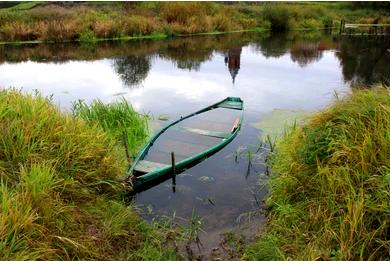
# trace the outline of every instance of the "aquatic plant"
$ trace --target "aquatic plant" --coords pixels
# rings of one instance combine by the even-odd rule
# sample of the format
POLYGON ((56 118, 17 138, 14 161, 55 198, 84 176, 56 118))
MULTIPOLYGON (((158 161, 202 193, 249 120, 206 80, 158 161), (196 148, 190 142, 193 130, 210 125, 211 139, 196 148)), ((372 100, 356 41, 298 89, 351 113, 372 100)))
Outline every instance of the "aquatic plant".
POLYGON ((355 90, 350 97, 338 100, 331 106, 323 111, 312 116, 304 125, 293 130, 277 143, 276 152, 270 157, 272 170, 269 182, 270 195, 267 200, 270 219, 266 230, 258 241, 248 248, 245 255, 247 260, 283 260, 287 259, 300 260, 385 260, 389 254, 390 245, 389 241, 390 185, 390 89, 378 88, 373 90, 355 90))

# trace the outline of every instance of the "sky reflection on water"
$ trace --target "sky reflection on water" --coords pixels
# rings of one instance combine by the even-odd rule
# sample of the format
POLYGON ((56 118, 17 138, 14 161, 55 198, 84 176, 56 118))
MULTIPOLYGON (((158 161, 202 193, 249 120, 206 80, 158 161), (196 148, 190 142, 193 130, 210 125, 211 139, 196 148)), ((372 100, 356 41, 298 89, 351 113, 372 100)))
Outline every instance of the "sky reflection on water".
POLYGON ((242 48, 240 68, 234 84, 224 61, 224 55, 215 52, 211 60, 202 63, 198 71, 175 68, 173 63, 163 58, 153 58, 151 69, 143 82, 138 87, 128 88, 120 79, 113 68, 113 59, 105 59, 94 61, 71 61, 63 63, 41 63, 29 61, 13 64, 5 63, 1 65, 0 86, 11 86, 29 91, 37 89, 46 95, 54 94, 54 100, 64 108, 69 108, 71 102, 77 99, 89 101, 97 98, 109 103, 122 95, 128 99, 138 111, 176 115, 182 113, 187 113, 194 109, 217 101, 229 96, 239 96, 243 98, 247 110, 263 112, 270 111, 276 108, 314 110, 322 107, 329 103, 335 91, 339 93, 349 92, 349 86, 344 83, 338 60, 335 58, 334 51, 325 51, 320 61, 302 68, 296 63, 292 62, 289 54, 274 58, 267 58, 250 46, 242 48))

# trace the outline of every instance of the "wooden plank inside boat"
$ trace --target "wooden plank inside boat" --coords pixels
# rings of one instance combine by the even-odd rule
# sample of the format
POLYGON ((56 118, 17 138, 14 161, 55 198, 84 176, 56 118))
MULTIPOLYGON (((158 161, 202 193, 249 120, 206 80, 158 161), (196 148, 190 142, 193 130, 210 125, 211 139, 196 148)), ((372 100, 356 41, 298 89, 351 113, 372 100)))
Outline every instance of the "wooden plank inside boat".
POLYGON ((207 121, 202 119, 194 118, 195 119, 190 119, 182 124, 178 125, 178 127, 194 128, 220 132, 228 132, 231 128, 234 119, 230 120, 232 121, 228 123, 219 123, 211 121, 207 121))
MULTIPOLYGON (((201 152, 207 149, 209 146, 202 145, 189 142, 177 141, 179 140, 164 138, 166 139, 162 139, 155 143, 151 149, 156 149, 157 150, 163 152, 169 153, 174 152, 176 156, 177 155, 181 155, 190 157, 191 156, 201 152)), ((152 153, 152 150, 151 151, 148 153, 152 153)))
POLYGON ((173 139, 180 141, 185 142, 191 141, 193 143, 208 146, 212 146, 216 144, 221 141, 220 138, 209 136, 199 135, 199 134, 183 130, 182 127, 176 127, 176 126, 171 128, 164 133, 164 138, 168 138, 173 139))
POLYGON ((195 116, 195 118, 200 119, 202 119, 218 123, 227 123, 231 122, 231 119, 240 116, 240 112, 236 110, 229 109, 223 108, 216 108, 214 109, 195 116))
POLYGON ((229 109, 213 109, 213 110, 202 113, 182 122, 182 123, 178 124, 178 127, 182 127, 212 131, 219 132, 224 132, 229 133, 233 125, 236 118, 240 116, 240 111, 233 110, 229 109))
MULTIPOLYGON (((170 152, 164 152, 154 149, 152 149, 149 154, 144 158, 149 161, 158 162, 163 164, 167 164, 167 165, 171 164, 171 156, 170 152)), ((182 160, 186 158, 186 156, 175 153, 176 162, 182 160)))
POLYGON ((225 138, 229 136, 229 133, 225 132, 221 132, 208 130, 204 130, 195 128, 182 127, 183 130, 195 133, 202 135, 219 138, 225 138))
POLYGON ((231 109, 242 110, 242 103, 233 101, 226 101, 218 105, 219 108, 224 108, 231 109))
POLYGON ((135 167, 135 170, 139 172, 148 173, 157 169, 165 167, 170 165, 154 162, 146 160, 140 160, 135 167))

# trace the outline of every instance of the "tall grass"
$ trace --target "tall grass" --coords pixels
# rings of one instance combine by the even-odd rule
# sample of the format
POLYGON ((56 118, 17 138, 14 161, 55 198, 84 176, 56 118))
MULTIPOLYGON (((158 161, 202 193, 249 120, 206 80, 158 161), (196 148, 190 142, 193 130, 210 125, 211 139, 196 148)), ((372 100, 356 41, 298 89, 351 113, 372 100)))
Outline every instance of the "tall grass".
MULTIPOLYGON (((131 206, 126 206, 119 197, 120 187, 118 180, 122 177, 128 163, 120 158, 116 157, 116 146, 111 134, 107 134, 98 124, 90 124, 81 119, 61 112, 51 104, 51 100, 37 94, 33 95, 25 94, 15 90, 0 90, 0 260, 117 260, 145 247, 143 241, 152 237, 156 241, 150 241, 149 248, 161 250, 162 235, 158 234, 137 216, 131 206)), ((166 251, 173 255, 171 248, 163 248, 162 253, 166 251)))
POLYGON ((149 133, 148 128, 148 117, 145 115, 141 115, 134 111, 134 110, 124 98, 120 101, 109 104, 105 104, 99 100, 95 100, 89 105, 80 100, 73 104, 73 115, 81 118, 91 124, 96 124, 99 126, 115 140, 123 146, 123 136, 125 136, 131 153, 134 155, 143 144, 149 133))
POLYGON ((350 3, 242 3, 229 4, 205 2, 199 3, 193 2, 187 3, 175 2, 131 3, 102 3, 92 2, 74 3, 69 5, 58 3, 22 3, 13 7, 0 9, 0 41, 27 41, 31 40, 48 41, 65 41, 69 40, 92 41, 99 39, 125 39, 144 36, 154 37, 158 35, 166 37, 181 34, 190 34, 233 31, 238 30, 271 29, 277 31, 283 31, 289 29, 309 29, 314 30, 331 27, 342 19, 351 22, 363 22, 382 17, 382 22, 390 19, 385 7, 374 10, 364 6, 356 8, 350 3))
POLYGON ((267 229, 256 243, 246 250, 246 260, 388 260, 390 248, 389 236, 390 226, 389 220, 390 212, 390 90, 379 88, 374 90, 356 91, 350 97, 338 101, 332 106, 310 118, 307 124, 293 131, 279 142, 276 153, 272 157, 272 173, 269 183, 270 194, 267 201, 270 218, 267 229))

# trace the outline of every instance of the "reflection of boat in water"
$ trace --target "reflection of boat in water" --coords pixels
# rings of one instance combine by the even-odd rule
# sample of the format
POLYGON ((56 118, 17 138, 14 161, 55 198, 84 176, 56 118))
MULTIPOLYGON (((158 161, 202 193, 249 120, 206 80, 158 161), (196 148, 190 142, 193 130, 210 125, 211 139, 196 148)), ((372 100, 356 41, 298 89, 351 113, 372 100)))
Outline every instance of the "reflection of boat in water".
POLYGON ((221 149, 233 140, 237 134, 241 126, 243 117, 243 101, 239 98, 233 97, 229 97, 221 101, 189 115, 181 118, 169 124, 152 137, 136 158, 129 170, 127 180, 132 184, 134 189, 137 190, 143 187, 171 177, 176 173, 192 166, 221 149))

